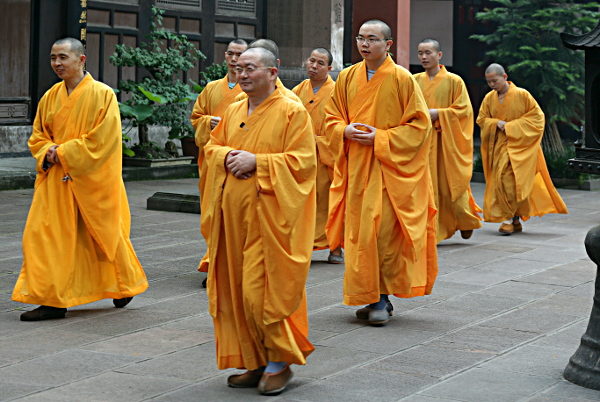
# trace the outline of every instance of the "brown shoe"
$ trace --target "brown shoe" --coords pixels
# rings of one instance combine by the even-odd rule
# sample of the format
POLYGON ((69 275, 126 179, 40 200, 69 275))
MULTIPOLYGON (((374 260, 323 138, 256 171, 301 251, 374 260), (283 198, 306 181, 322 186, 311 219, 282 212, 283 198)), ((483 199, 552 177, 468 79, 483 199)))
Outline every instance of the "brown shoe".
MULTIPOLYGON (((363 307, 363 308, 356 310, 356 317, 359 319, 368 320, 369 318, 369 314, 373 309, 368 306, 363 307)), ((393 315, 393 305, 388 301, 386 308, 390 317, 393 315)))
POLYGON ((503 235, 509 235, 515 232, 515 229, 513 224, 510 224, 502 223, 499 229, 499 232, 503 235))
POLYGON ((126 297, 128 298, 114 299, 113 298, 113 303, 116 308, 122 308, 129 304, 133 298, 134 297, 126 297))
POLYGON ((258 392, 262 395, 274 396, 279 394, 285 390, 289 381, 293 376, 293 374, 288 364, 286 367, 277 373, 264 373, 261 378, 258 387, 258 392))
POLYGON ((24 313, 20 315, 20 321, 37 321, 51 319, 56 319, 65 318, 67 308, 58 308, 47 306, 40 306, 33 310, 24 313))
POLYGON ((520 221, 518 222, 513 222, 514 231, 515 233, 520 232, 524 231, 523 230, 521 222, 520 221))
POLYGON ((227 383, 229 387, 238 388, 253 388, 257 387, 260 381, 263 374, 265 367, 260 368, 255 370, 249 370, 242 374, 237 375, 233 375, 228 378, 227 383))
POLYGON ((473 230, 461 230, 461 236, 463 239, 467 239, 471 238, 472 234, 473 234, 473 230))

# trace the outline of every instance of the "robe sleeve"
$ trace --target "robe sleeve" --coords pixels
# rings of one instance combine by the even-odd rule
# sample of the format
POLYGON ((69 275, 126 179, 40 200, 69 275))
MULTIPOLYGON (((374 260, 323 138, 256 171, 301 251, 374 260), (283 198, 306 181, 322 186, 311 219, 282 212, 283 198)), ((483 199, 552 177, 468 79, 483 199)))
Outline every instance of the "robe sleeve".
POLYGON ((212 116, 210 114, 210 110, 212 91, 211 87, 207 86, 199 95, 196 101, 190 118, 191 123, 195 130, 195 137, 196 145, 201 149, 210 139, 211 127, 210 123, 212 116))
POLYGON ((47 95, 45 95, 41 98, 32 129, 32 134, 28 141, 28 146, 33 156, 36 160, 36 171, 39 175, 36 179, 36 187, 41 179, 45 176, 48 168, 44 169, 44 163, 48 149, 54 145, 57 145, 52 139, 46 128, 42 125, 48 102, 47 95))
POLYGON ((487 176, 492 174, 490 162, 491 155, 489 155, 490 143, 493 143, 496 134, 497 126, 500 119, 492 117, 492 113, 490 109, 491 106, 492 96, 495 96, 495 92, 493 91, 488 93, 482 102, 476 122, 480 126, 481 148, 481 153, 482 163, 484 167, 485 180, 488 184, 492 178, 487 176))
POLYGON ((448 179, 452 200, 454 202, 463 194, 467 191, 472 174, 473 148, 473 111, 467 90, 464 82, 452 80, 454 91, 447 95, 453 97, 451 105, 446 108, 438 108, 439 121, 442 131, 442 148, 446 164, 445 169, 448 179))

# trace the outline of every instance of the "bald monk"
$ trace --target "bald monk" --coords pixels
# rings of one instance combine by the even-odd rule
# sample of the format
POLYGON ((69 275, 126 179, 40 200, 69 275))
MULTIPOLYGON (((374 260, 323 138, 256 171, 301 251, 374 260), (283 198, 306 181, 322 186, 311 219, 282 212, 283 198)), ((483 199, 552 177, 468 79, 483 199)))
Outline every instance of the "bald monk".
MULTIPOLYGON (((204 153, 203 149, 210 138, 210 133, 216 126, 225 110, 242 91, 237 83, 236 64, 239 57, 247 48, 247 42, 241 39, 237 39, 230 42, 225 53, 225 59, 228 70, 228 74, 220 80, 213 81, 207 84, 196 100, 191 117, 191 122, 196 132, 195 138, 196 144, 199 148, 199 169, 201 174, 204 157, 204 153)), ((202 272, 208 272, 208 251, 200 262, 198 270, 202 272)), ((200 175, 199 186, 200 195, 202 195, 204 186, 202 174, 200 175)), ((206 279, 204 279, 201 286, 206 287, 206 279)))
POLYGON ((355 313, 359 319, 367 319, 371 325, 384 325, 388 320, 393 310, 388 295, 406 298, 430 294, 437 274, 437 259, 435 225, 435 208, 429 167, 430 131, 431 123, 427 106, 421 92, 412 75, 405 69, 395 64, 387 53, 392 43, 389 25, 377 20, 369 20, 361 26, 356 41, 363 61, 343 70, 338 77, 332 97, 325 107, 327 137, 335 161, 334 176, 330 192, 330 213, 326 229, 331 247, 338 247, 337 239, 343 238, 345 251, 344 303, 348 305, 369 304, 355 313))
MULTIPOLYGON (((314 244, 314 249, 317 250, 329 248, 329 244, 325 230, 328 214, 329 190, 333 173, 333 159, 328 147, 325 134, 325 115, 324 108, 333 90, 335 83, 329 74, 333 57, 326 48, 315 48, 306 61, 306 70, 309 77, 292 90, 299 98, 311 116, 317 149, 317 211, 314 244)), ((343 262, 341 247, 339 246, 335 249, 330 251, 328 262, 338 264, 343 262)))
POLYGON ((478 212, 482 212, 473 197, 470 188, 470 182, 472 174, 473 150, 473 129, 474 125, 473 110, 465 84, 459 76, 448 72, 440 62, 443 54, 439 42, 434 39, 424 39, 418 46, 418 58, 426 72, 415 74, 415 79, 422 91, 427 104, 432 122, 432 145, 430 159, 430 165, 437 210, 437 242, 450 238, 459 229, 462 239, 468 239, 472 236, 473 230, 482 227, 478 212))
MULTIPOLYGON (((277 67, 280 68, 279 49, 276 43, 269 39, 258 39, 250 43, 249 48, 262 48, 268 50, 273 53, 277 60, 277 67)), ((297 95, 290 90, 286 88, 277 76, 276 83, 276 87, 278 91, 281 91, 284 96, 289 98, 300 103, 301 102, 297 95)), ((247 97, 246 93, 242 93, 236 97, 236 101, 242 100, 247 97)))
POLYGON ((486 186, 484 197, 484 221, 502 223, 498 231, 504 236, 523 231, 521 220, 526 221, 532 216, 541 216, 548 213, 568 213, 566 206, 551 181, 540 144, 541 144, 546 119, 541 109, 530 93, 508 80, 508 76, 501 65, 494 63, 487 67, 485 73, 486 81, 492 90, 484 97, 476 123, 481 127, 481 150, 486 186))
POLYGON ((122 166, 121 123, 117 100, 111 88, 95 80, 83 69, 86 59, 82 42, 72 38, 65 38, 53 43, 50 56, 52 68, 62 81, 54 86, 41 97, 28 145, 36 161, 37 173, 33 198, 23 235, 23 265, 12 295, 13 301, 41 305, 34 310, 23 313, 20 317, 25 322, 65 317, 67 308, 111 297, 115 306, 121 308, 128 304, 134 296, 144 292, 148 286, 146 277, 130 242, 130 215, 127 198, 121 175, 122 166))
POLYGON ((240 368, 248 371, 228 377, 228 385, 237 388, 257 387, 260 394, 275 395, 283 391, 292 376, 290 364, 306 364, 306 357, 315 349, 309 341, 305 285, 311 261, 316 207, 316 164, 314 137, 310 116, 302 105, 285 97, 275 89, 277 62, 274 55, 265 49, 253 48, 245 51, 237 62, 239 83, 249 98, 229 106, 205 147, 206 165, 206 185, 202 202, 202 232, 209 246, 210 260, 207 287, 210 313, 213 318, 217 349, 217 364, 219 369, 240 368))

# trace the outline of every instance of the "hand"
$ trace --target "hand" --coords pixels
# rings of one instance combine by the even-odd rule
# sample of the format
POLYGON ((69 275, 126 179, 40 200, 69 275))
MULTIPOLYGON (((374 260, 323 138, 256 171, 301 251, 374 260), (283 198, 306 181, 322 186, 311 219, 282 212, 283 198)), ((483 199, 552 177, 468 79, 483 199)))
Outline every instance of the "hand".
POLYGON ((500 120, 499 122, 498 120, 497 126, 500 130, 504 132, 505 130, 506 121, 504 121, 500 120))
POLYGON ((344 134, 345 138, 350 140, 355 141, 363 145, 373 145, 375 137, 376 132, 376 128, 366 124, 362 123, 352 123, 345 127, 344 134))
POLYGON ((54 145, 49 148, 46 154, 46 161, 51 164, 60 163, 60 159, 59 159, 57 151, 56 151, 59 146, 60 145, 54 145))
POLYGON ((214 129, 221 120, 221 117, 212 116, 210 121, 211 129, 214 129))
POLYGON ((233 150, 228 153, 225 159, 225 166, 227 170, 233 174, 235 178, 242 179, 247 179, 253 176, 251 172, 256 169, 256 155, 246 151, 238 150, 233 150))
POLYGON ((430 117, 432 122, 433 122, 439 119, 438 109, 429 109, 430 117))

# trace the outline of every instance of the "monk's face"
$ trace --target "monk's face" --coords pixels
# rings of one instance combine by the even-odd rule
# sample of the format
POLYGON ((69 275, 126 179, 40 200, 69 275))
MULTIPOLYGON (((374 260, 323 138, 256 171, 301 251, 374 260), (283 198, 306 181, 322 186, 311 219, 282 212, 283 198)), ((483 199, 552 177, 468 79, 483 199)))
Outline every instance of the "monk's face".
POLYGON ((485 74, 486 80, 488 84, 491 89, 499 92, 504 89, 507 84, 507 78, 508 78, 507 74, 499 74, 495 72, 490 72, 492 73, 485 74))
POLYGON ((77 77, 81 72, 86 59, 85 55, 77 56, 71 49, 70 44, 67 43, 63 44, 53 45, 51 52, 51 66, 60 79, 68 81, 71 78, 77 77))
POLYGON ((381 27, 376 24, 365 24, 359 30, 357 42, 358 51, 365 60, 370 61, 377 61, 385 58, 392 43, 392 41, 385 38, 381 31, 381 27))
POLYGON ((420 43, 418 46, 418 57, 421 64, 425 70, 436 69, 439 65, 439 63, 442 56, 442 52, 437 51, 432 43, 420 43))
POLYGON ((235 70, 238 59, 245 50, 246 50, 247 46, 240 44, 230 43, 225 53, 225 57, 226 63, 230 73, 235 73, 235 70))
POLYGON ((238 82, 242 90, 248 94, 248 96, 254 96, 261 97, 269 94, 271 88, 274 88, 277 75, 277 68, 273 67, 265 67, 264 65, 260 60, 260 55, 253 52, 249 52, 242 54, 238 60, 236 67, 238 70, 238 82))
POLYGON ((310 79, 318 82, 323 81, 327 78, 327 75, 332 68, 332 67, 328 65, 328 56, 317 51, 313 51, 310 56, 306 61, 306 70, 308 75, 310 79))

